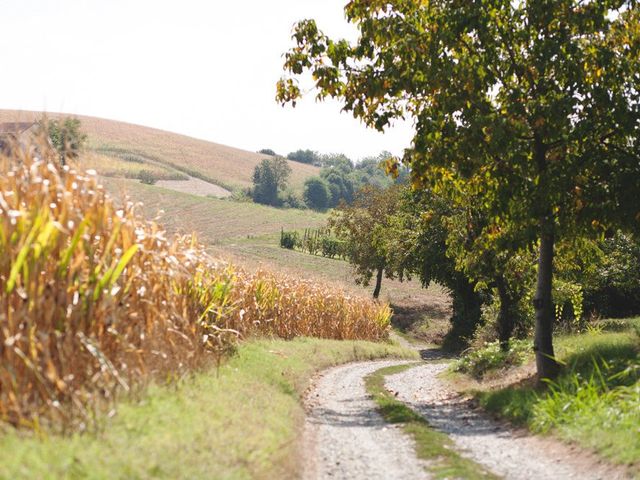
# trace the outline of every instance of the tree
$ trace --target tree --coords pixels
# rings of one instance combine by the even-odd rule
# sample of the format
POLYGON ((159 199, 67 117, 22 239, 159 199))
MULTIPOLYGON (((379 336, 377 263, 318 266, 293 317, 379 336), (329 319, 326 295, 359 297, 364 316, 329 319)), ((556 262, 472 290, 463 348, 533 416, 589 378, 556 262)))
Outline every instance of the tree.
MULTIPOLYGON (((530 284, 531 256, 529 251, 513 248, 509 245, 518 245, 519 229, 510 229, 505 225, 498 231, 479 206, 478 199, 468 196, 464 204, 459 200, 455 209, 449 205, 449 214, 442 219, 447 231, 446 241, 448 257, 454 261, 456 270, 464 273, 475 285, 475 289, 488 290, 492 296, 497 296, 499 305, 496 321, 496 329, 502 351, 508 351, 510 340, 516 328, 525 326, 527 316, 521 300, 530 284)), ((495 297, 488 300, 495 303, 495 297)))
POLYGON ((279 193, 285 189, 291 172, 291 168, 283 157, 272 157, 274 158, 263 159, 260 164, 255 167, 253 175, 253 187, 251 195, 255 202, 275 206, 280 204, 279 193))
POLYGON ((309 177, 304 184, 304 191, 303 196, 305 203, 309 208, 317 210, 324 210, 329 207, 331 195, 329 187, 326 181, 319 177, 309 177))
MULTIPOLYGON (((455 260, 448 252, 447 242, 451 234, 450 218, 461 214, 460 209, 454 207, 448 199, 435 193, 429 188, 413 191, 406 187, 392 187, 402 189, 401 197, 389 227, 385 229, 387 236, 391 238, 387 254, 388 268, 395 272, 401 280, 406 276, 416 275, 425 287, 434 281, 450 290, 452 300, 452 308, 451 327, 445 338, 445 346, 451 349, 459 349, 467 346, 480 322, 483 296, 478 287, 478 282, 457 266, 455 260)), ((469 238, 465 236, 463 242, 469 238)))
POLYGON ((608 237, 598 242, 595 254, 596 261, 592 262, 592 270, 587 273, 584 283, 585 293, 585 310, 591 314, 596 314, 606 317, 626 317, 640 315, 640 238, 618 231, 608 237))
POLYGON ((62 164, 64 165, 68 159, 74 159, 78 157, 86 142, 87 136, 81 129, 81 123, 79 119, 71 117, 67 117, 63 120, 50 120, 44 119, 39 123, 46 131, 53 146, 58 153, 62 164))
POLYGON ((301 149, 294 152, 292 152, 287 155, 287 159, 298 162, 316 165, 319 163, 319 156, 317 152, 310 150, 303 150, 301 149))
POLYGON ((366 186, 358 193, 352 206, 343 205, 332 212, 329 222, 329 226, 339 239, 346 242, 348 251, 349 260, 354 268, 357 275, 356 282, 368 286, 375 273, 376 279, 373 295, 377 299, 380 293, 382 280, 384 275, 392 279, 399 275, 396 267, 403 268, 399 263, 391 267, 388 261, 390 246, 390 241, 393 237, 388 234, 393 215, 397 209, 400 196, 399 188, 395 187, 385 190, 370 186, 366 186))
POLYGON ((319 157, 319 162, 323 168, 335 170, 339 170, 343 173, 347 174, 353 171, 354 167, 353 163, 346 155, 337 153, 338 154, 324 154, 319 157))
POLYGON ((277 156, 277 155, 274 150, 267 148, 265 148, 260 150, 256 153, 258 153, 271 156, 277 156))
MULTIPOLYGON (((640 229, 640 206, 634 194, 640 187, 640 9, 635 0, 521 0, 491 0, 481 3, 438 0, 417 3, 404 0, 353 0, 345 8, 347 18, 361 30, 355 45, 344 40, 334 41, 319 31, 314 20, 301 21, 295 28, 293 49, 286 55, 285 68, 295 76, 310 69, 320 100, 331 96, 342 101, 344 108, 372 127, 382 130, 395 118, 411 116, 416 126, 412 146, 406 150, 402 161, 411 166, 413 185, 474 192, 481 200, 483 211, 494 225, 486 229, 512 224, 523 232, 523 244, 514 248, 538 245, 537 287, 534 302, 536 321, 534 348, 539 378, 554 378, 558 371, 552 340, 554 310, 551 296, 555 242, 561 238, 601 234, 608 225, 622 225, 635 230, 640 229)), ((283 78, 278 85, 278 100, 295 104, 302 91, 294 78, 283 78)))
POLYGON ((349 174, 340 169, 330 168, 326 168, 326 167, 321 170, 321 177, 326 181, 331 194, 329 204, 330 207, 335 207, 342 201, 350 204, 354 198, 354 186, 349 174))

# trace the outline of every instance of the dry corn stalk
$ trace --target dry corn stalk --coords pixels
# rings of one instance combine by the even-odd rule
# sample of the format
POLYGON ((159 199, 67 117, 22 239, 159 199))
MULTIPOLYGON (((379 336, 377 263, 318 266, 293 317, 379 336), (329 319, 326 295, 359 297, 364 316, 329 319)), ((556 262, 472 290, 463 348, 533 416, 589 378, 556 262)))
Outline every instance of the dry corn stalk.
POLYGON ((21 147, 0 159, 0 418, 15 425, 34 426, 44 421, 67 427, 86 426, 96 406, 114 399, 117 393, 143 383, 157 372, 180 371, 198 366, 209 357, 218 359, 241 337, 266 334, 287 338, 307 336, 341 339, 383 339, 387 334, 390 312, 388 307, 307 281, 266 272, 249 272, 211 258, 193 237, 168 238, 159 225, 139 219, 131 202, 119 208, 99 185, 94 172, 83 173, 68 167, 60 168, 56 157, 45 148, 21 147))

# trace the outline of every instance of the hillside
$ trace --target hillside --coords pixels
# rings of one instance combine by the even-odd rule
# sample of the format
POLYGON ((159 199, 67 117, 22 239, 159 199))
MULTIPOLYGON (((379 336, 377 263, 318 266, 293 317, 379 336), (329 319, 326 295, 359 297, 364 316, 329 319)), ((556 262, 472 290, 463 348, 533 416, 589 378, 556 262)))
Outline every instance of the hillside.
POLYGON ((202 242, 208 245, 219 245, 264 235, 278 235, 281 229, 292 229, 317 228, 326 221, 326 215, 311 211, 292 209, 280 209, 247 202, 238 202, 213 198, 204 198, 159 187, 141 184, 132 180, 106 178, 102 177, 101 182, 105 187, 118 201, 126 195, 134 201, 142 203, 142 212, 145 218, 154 219, 160 211, 160 222, 169 232, 196 233, 202 242))
MULTIPOLYGON (((320 227, 326 220, 326 215, 307 210, 279 209, 250 203, 227 201, 212 197, 226 197, 224 188, 242 188, 250 185, 253 168, 264 157, 258 154, 151 128, 85 116, 77 116, 88 136, 90 150, 82 158, 82 166, 97 170, 105 187, 118 200, 128 197, 132 201, 142 203, 142 212, 146 218, 154 218, 162 211, 160 223, 170 232, 196 233, 199 239, 217 254, 253 268, 261 266, 338 285, 354 293, 369 296, 371 287, 356 286, 349 263, 282 249, 278 245, 280 230, 301 230, 320 227), (141 184, 135 179, 141 170, 150 171, 160 179, 154 186, 141 184)), ((418 281, 403 282, 384 280, 382 297, 408 313, 428 314, 431 318, 445 325, 449 310, 448 294, 438 287, 422 289, 418 281), (432 306, 422 313, 422 306, 428 303, 432 306)), ((317 167, 290 161, 292 169, 291 183, 293 188, 301 191, 305 178, 319 173, 317 167)), ((0 122, 37 120, 43 114, 36 112, 0 110, 0 122)), ((47 113, 50 118, 64 118, 64 114, 47 113)))
MULTIPOLYGON (((82 122, 82 128, 88 135, 88 145, 92 151, 91 166, 100 173, 112 176, 134 176, 141 169, 157 171, 174 185, 162 185, 183 191, 193 192, 197 185, 185 181, 182 185, 175 180, 186 180, 186 175, 197 178, 230 190, 251 186, 251 176, 256 165, 265 157, 259 154, 182 135, 161 130, 117 121, 85 116, 73 115, 82 122)), ((292 169, 290 184, 294 190, 301 191, 306 178, 319 173, 319 168, 296 162, 289 162, 292 169)), ((41 118, 42 112, 0 110, 0 122, 19 121, 32 121, 41 118)), ((58 118, 68 116, 66 114, 46 113, 51 118, 58 118)), ((215 190, 204 194, 212 194, 217 196, 215 190)))

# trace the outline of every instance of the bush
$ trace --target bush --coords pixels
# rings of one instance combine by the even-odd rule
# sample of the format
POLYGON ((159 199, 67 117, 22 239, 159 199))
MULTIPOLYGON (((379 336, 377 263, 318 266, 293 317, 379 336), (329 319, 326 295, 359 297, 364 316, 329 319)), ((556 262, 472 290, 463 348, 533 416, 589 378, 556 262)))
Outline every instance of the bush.
POLYGON ((621 318, 640 314, 640 240, 622 232, 617 232, 613 237, 603 240, 600 245, 602 252, 602 258, 592 275, 586 280, 584 290, 586 315, 597 315, 603 317, 614 317, 621 318))
POLYGON ((277 156, 277 155, 274 150, 267 148, 266 148, 258 151, 258 153, 271 156, 277 156))
POLYGON ((316 210, 324 210, 329 207, 330 199, 330 191, 327 182, 319 177, 310 177, 305 181, 304 188, 304 201, 309 208, 316 210))
POLYGON ((290 190, 286 190, 281 196, 281 202, 283 207, 285 208, 306 209, 306 205, 300 196, 296 193, 290 190))
POLYGON ((460 359, 455 362, 453 367, 455 371, 465 373, 477 378, 482 378, 488 371, 520 365, 524 362, 531 350, 531 340, 511 340, 509 346, 509 350, 506 352, 502 350, 498 341, 488 343, 482 348, 472 350, 464 354, 460 359))
POLYGON ((156 174, 149 170, 143 169, 138 172, 137 177, 140 181, 141 183, 149 185, 154 185, 158 180, 158 178, 156 174))
POLYGON ((317 255, 321 249, 321 245, 322 233, 320 229, 305 229, 304 235, 302 240, 300 244, 302 251, 308 253, 312 255, 317 255))
POLYGON ((53 146, 57 152, 62 163, 64 165, 68 159, 73 159, 77 158, 84 147, 88 136, 81 130, 81 123, 79 119, 71 117, 67 117, 63 120, 50 120, 44 119, 39 123, 46 131, 53 146))
POLYGON ((133 163, 141 164, 145 163, 145 162, 144 158, 139 155, 126 153, 122 154, 118 157, 125 161, 133 163))
POLYGON ((302 149, 292 152, 287 155, 287 159, 298 162, 303 163, 310 164, 314 164, 314 165, 319 163, 320 158, 317 152, 310 150, 303 150, 302 149))
POLYGON ((281 231, 280 246, 284 248, 292 250, 296 248, 296 247, 300 245, 300 241, 298 232, 294 231, 281 231))
POLYGON ((323 237, 321 241, 321 253, 323 257, 334 258, 337 256, 343 256, 344 242, 330 237, 323 237))
MULTIPOLYGON (((241 189, 233 190, 230 196, 224 198, 224 200, 227 200, 242 203, 249 203, 253 202, 251 195, 251 189, 247 188, 245 189, 241 189)), ((219 198, 216 196, 212 196, 212 198, 219 198)))

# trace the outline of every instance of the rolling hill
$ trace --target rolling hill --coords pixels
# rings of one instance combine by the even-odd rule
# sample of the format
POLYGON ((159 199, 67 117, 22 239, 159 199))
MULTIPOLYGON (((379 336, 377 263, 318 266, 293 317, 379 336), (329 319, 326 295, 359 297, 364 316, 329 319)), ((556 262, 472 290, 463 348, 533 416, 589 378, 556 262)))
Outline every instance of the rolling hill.
MULTIPOLYGON (((207 192, 204 185, 186 181, 190 176, 227 190, 235 190, 250 186, 254 168, 266 156, 239 149, 162 130, 116 121, 77 115, 72 115, 81 121, 83 131, 87 133, 91 164, 87 165, 108 176, 125 176, 134 177, 142 169, 155 171, 163 181, 174 182, 170 185, 160 184, 165 187, 193 193, 202 192, 203 195, 225 196, 224 193, 214 188, 207 192)), ((289 185, 296 191, 301 192, 305 179, 320 172, 317 167, 296 162, 289 162, 292 169, 289 185)), ((0 122, 35 121, 42 117, 42 112, 7 110, 0 110, 0 122)), ((56 113, 46 113, 49 118, 62 118, 70 115, 56 113)))
MULTIPOLYGON (((74 116, 81 120, 82 128, 88 135, 89 149, 82 157, 82 166, 97 170, 106 189, 115 197, 141 203, 141 211, 147 219, 156 218, 161 210, 160 222, 170 232, 194 233, 217 255, 231 259, 250 268, 266 267, 341 286, 355 294, 370 295, 370 288, 355 285, 348 263, 279 248, 278 238, 281 230, 301 230, 320 227, 326 222, 326 214, 305 210, 281 209, 244 202, 231 201, 213 197, 226 197, 224 188, 232 190, 249 186, 254 168, 265 156, 173 133, 137 125, 85 116, 74 116), (154 185, 145 185, 136 180, 140 170, 152 171, 160 180, 154 185)), ((442 320, 448 310, 448 295, 439 288, 422 289, 418 281, 402 282, 385 280, 383 297, 410 308, 425 303, 426 299, 438 307, 430 313, 431 318, 442 320)), ((292 168, 291 187, 301 193, 305 178, 319 173, 319 168, 296 162, 289 162, 292 168)), ((0 110, 0 122, 32 121, 41 118, 42 112, 0 110)), ((49 118, 60 118, 68 115, 48 113, 49 118)))

